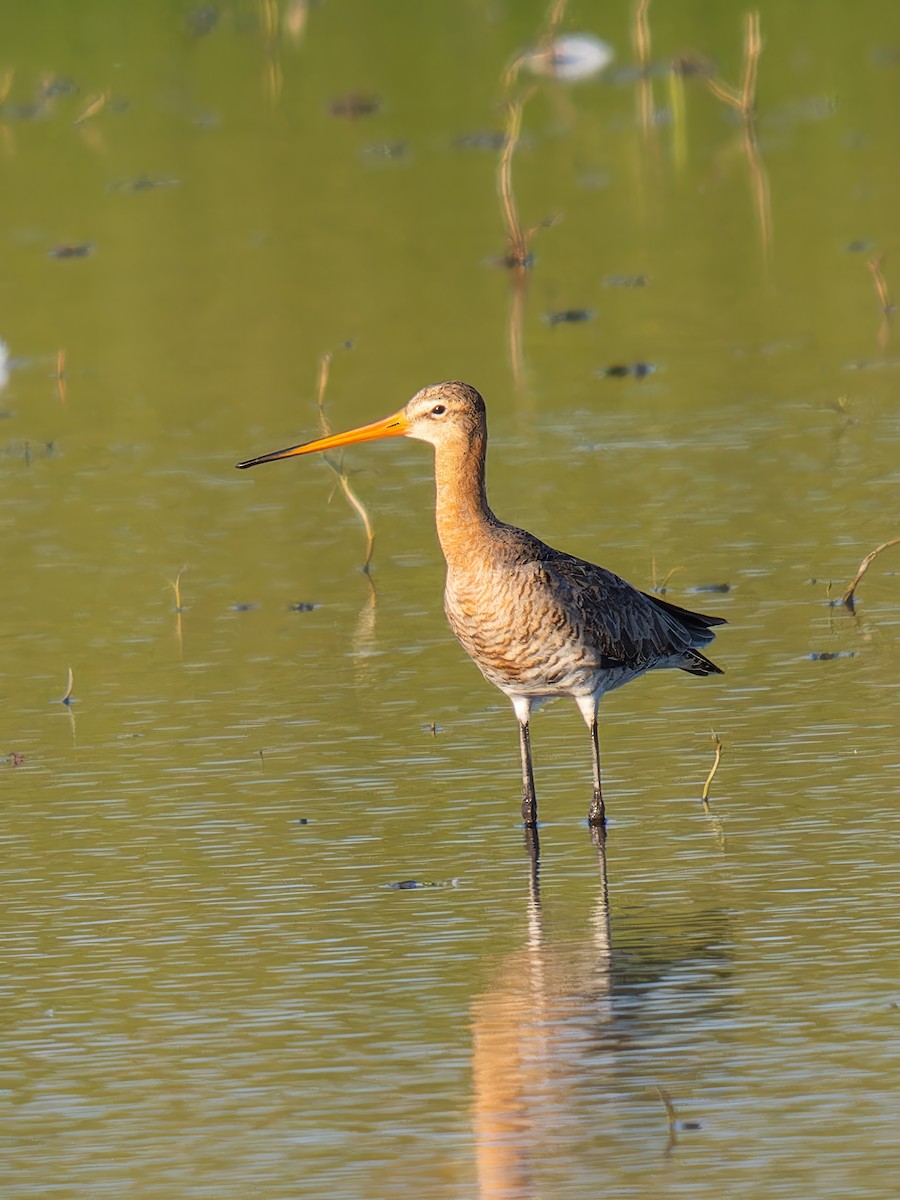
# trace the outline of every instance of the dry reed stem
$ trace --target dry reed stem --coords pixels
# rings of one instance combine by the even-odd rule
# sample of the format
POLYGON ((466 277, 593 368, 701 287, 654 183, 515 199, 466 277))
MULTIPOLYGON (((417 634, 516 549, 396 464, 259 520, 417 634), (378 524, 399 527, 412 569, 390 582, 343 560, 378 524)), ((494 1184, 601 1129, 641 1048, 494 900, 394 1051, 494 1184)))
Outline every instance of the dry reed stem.
POLYGON ((503 77, 503 90, 509 94, 517 80, 519 71, 524 63, 530 59, 551 53, 550 47, 562 22, 567 4, 567 0, 553 0, 543 30, 537 40, 537 46, 535 50, 528 50, 516 56, 506 70, 503 77))
POLYGON ((658 583, 657 578, 657 566, 655 557, 651 557, 651 589, 654 593, 661 594, 664 592, 669 581, 673 575, 681 571, 685 570, 684 566, 674 566, 667 572, 662 581, 658 583))
POLYGON ((754 9, 745 15, 744 60, 744 68, 741 92, 741 111, 745 120, 749 120, 755 107, 758 66, 762 48, 759 11, 754 9))
POLYGON ((737 109, 741 108, 741 98, 739 93, 727 83, 717 77, 710 76, 706 78, 706 85, 714 95, 725 103, 737 109))
POLYGON ((79 116, 74 120, 73 125, 79 125, 95 115, 104 107, 109 98, 109 91, 104 91, 98 96, 93 98, 79 116))
POLYGON ((885 256, 883 252, 874 258, 867 261, 867 266, 872 275, 878 297, 883 313, 888 314, 894 310, 894 306, 890 299, 886 281, 880 266, 884 260, 885 256))
POLYGON ((880 304, 883 317, 879 330, 877 339, 879 347, 883 350, 887 346, 890 336, 891 318, 894 312, 895 308, 891 300, 886 281, 881 269, 881 265, 885 256, 883 252, 867 262, 867 266, 872 276, 880 304))
POLYGON ((522 113, 525 97, 520 97, 508 103, 504 145, 498 168, 497 183, 503 217, 507 233, 507 262, 509 266, 522 267, 526 265, 528 251, 526 236, 522 230, 513 188, 511 171, 512 159, 520 138, 522 113))
POLYGON ((900 537, 896 537, 882 544, 867 555, 863 560, 855 577, 842 596, 841 603, 852 613, 855 609, 855 601, 854 596, 856 588, 871 564, 882 552, 900 543, 900 537))
POLYGON ((73 669, 69 665, 67 668, 67 682, 66 689, 63 695, 56 701, 70 707, 72 701, 72 695, 74 679, 73 669))
POLYGON ((668 1127, 668 1139, 665 1152, 667 1156, 678 1142, 677 1118, 675 1108, 667 1091, 661 1087, 657 1085, 656 1090, 665 1109, 668 1127))
POLYGON ((722 748, 722 744, 718 735, 715 731, 711 731, 712 737, 715 743, 715 755, 712 767, 704 784, 701 796, 701 800, 706 811, 709 811, 708 799, 711 785, 721 760, 722 748))
POLYGON ((15 72, 13 68, 6 68, 0 76, 0 103, 4 103, 8 97, 11 90, 15 72))
POLYGON ((746 122, 743 132, 743 141, 753 183, 753 189, 761 240, 764 251, 768 255, 771 246, 772 232, 771 201, 768 176, 760 155, 755 132, 751 123, 746 122))
MULTIPOLYGON (((369 577, 374 544, 374 532, 368 512, 353 490, 343 467, 343 455, 341 454, 335 459, 326 453, 322 456, 338 478, 339 484, 348 502, 361 519, 366 533, 367 542, 362 571, 369 577)), ((332 354, 328 352, 321 357, 317 393, 317 402, 322 436, 329 436, 332 431, 324 411, 324 400, 330 369, 332 354)))
POLYGON ((278 7, 275 0, 260 0, 260 22, 263 39, 268 45, 275 41, 278 29, 278 7))
POLYGON ((523 332, 527 278, 524 269, 519 269, 514 273, 512 281, 513 290, 510 303, 508 327, 508 349, 516 392, 521 392, 525 379, 524 343, 523 332))
POLYGON ((739 113, 743 126, 743 145, 752 176, 754 199, 764 253, 769 254, 772 233, 771 202, 768 178, 760 156, 754 125, 759 62, 763 46, 758 10, 752 10, 745 15, 742 63, 742 82, 739 90, 717 77, 707 77, 706 83, 714 95, 739 113))
POLYGON ((744 36, 742 82, 740 90, 733 87, 720 78, 712 76, 706 78, 706 84, 716 97, 737 110, 746 124, 752 122, 755 106, 759 59, 761 55, 762 45, 759 14, 758 10, 752 10, 745 15, 745 31, 744 36))
POLYGON ((67 396, 66 375, 65 371, 66 363, 66 354, 65 350, 61 348, 58 352, 57 356, 56 375, 55 375, 60 402, 65 403, 67 396))
POLYGON ((540 41, 541 46, 546 46, 553 41, 562 22, 567 4, 567 0, 555 0, 550 10, 545 28, 540 41))
POLYGON ((168 586, 173 590, 175 606, 174 612, 181 613, 183 609, 180 587, 180 580, 183 574, 188 569, 186 564, 180 567, 174 580, 164 577, 168 586))
POLYGON ((632 38, 635 54, 640 71, 639 86, 639 110, 641 127, 646 137, 652 127, 653 111, 653 96, 652 81, 648 70, 651 56, 651 34, 648 16, 650 0, 637 0, 634 11, 632 38))

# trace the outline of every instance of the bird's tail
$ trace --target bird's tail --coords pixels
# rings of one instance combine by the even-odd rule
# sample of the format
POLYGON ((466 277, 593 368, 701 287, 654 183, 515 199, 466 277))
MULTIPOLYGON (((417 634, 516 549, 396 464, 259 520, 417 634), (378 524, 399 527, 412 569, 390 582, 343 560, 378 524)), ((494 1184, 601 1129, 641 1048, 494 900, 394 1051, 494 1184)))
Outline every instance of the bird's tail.
POLYGON ((710 627, 728 623, 725 618, 697 613, 666 601, 655 595, 647 595, 652 602, 680 624, 689 638, 692 645, 697 647, 707 645, 713 641, 715 634, 710 631, 710 627))
POLYGON ((693 675, 702 676, 713 674, 724 674, 723 670, 700 652, 695 650, 685 652, 684 660, 680 665, 680 669, 693 675))

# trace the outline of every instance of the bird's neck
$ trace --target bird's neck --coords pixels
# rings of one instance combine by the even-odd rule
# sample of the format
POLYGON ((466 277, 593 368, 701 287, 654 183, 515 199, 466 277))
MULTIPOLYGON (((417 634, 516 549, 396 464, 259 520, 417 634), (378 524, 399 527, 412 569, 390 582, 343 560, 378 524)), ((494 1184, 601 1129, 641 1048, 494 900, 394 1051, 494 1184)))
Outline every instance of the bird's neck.
POLYGON ((488 506, 485 487, 485 438, 477 435, 463 445, 447 444, 436 447, 435 462, 437 532, 443 553, 449 568, 466 565, 489 541, 491 528, 496 524, 496 519, 488 506))

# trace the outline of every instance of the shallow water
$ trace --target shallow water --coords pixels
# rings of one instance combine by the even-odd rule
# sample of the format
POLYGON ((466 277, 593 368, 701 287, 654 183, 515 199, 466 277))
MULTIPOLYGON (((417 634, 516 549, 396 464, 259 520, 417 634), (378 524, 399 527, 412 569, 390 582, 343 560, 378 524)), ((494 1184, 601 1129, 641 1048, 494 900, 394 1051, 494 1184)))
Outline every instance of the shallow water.
POLYGON ((493 264, 506 245, 496 187, 505 67, 536 38, 547 13, 539 4, 114 6, 97 0, 75 7, 52 2, 0 16, 0 149, 5 165, 0 330, 11 360, 0 400, 0 517, 4 535, 0 897, 3 905, 3 1197, 382 1197, 400 1190, 437 1199, 632 1196, 894 1197, 900 1064, 896 863, 900 549, 885 551, 860 583, 856 615, 833 605, 869 550, 897 535, 899 353, 867 263, 875 258, 895 291, 900 10, 884 3, 832 7, 812 24, 804 5, 763 3, 755 146, 701 78, 671 76, 674 55, 705 54, 728 82, 741 78, 741 6, 649 6, 650 71, 635 73, 631 7, 569 7, 562 28, 607 39, 617 58, 602 76, 573 86, 535 80, 512 170, 523 226, 564 215, 533 237, 534 267, 520 277, 493 264), (336 429, 386 415, 427 381, 465 377, 486 394, 491 424, 490 494, 497 513, 648 588, 668 575, 667 598, 729 619, 710 653, 728 672, 719 680, 664 672, 609 696, 601 713, 609 834, 604 858, 584 825, 591 776, 588 737, 573 705, 542 711, 532 730, 542 822, 539 877, 520 829, 516 732, 511 711, 454 644, 442 616, 429 449, 411 442, 355 447, 344 463, 375 524, 374 593, 359 570, 366 539, 325 463, 304 459, 238 474, 235 461, 317 434, 316 383, 322 353, 333 353, 325 407, 336 429), (698 801, 713 756, 712 729, 724 744, 707 814, 698 801), (74 704, 59 705, 71 664, 74 704), (182 613, 169 585, 181 568, 182 613))

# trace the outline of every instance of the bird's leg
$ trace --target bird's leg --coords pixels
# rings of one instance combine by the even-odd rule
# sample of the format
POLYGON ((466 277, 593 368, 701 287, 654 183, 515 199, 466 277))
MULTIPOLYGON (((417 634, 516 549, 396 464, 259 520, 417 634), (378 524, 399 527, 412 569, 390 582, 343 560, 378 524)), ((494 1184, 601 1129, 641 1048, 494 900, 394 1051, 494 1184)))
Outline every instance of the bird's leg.
POLYGON ((535 828, 537 824, 537 806, 531 754, 529 722, 532 702, 530 698, 518 695, 510 696, 519 725, 521 762, 523 783, 522 818, 526 827, 535 828))
POLYGON ((602 793, 597 714, 600 694, 587 694, 574 697, 591 734, 593 775, 593 795, 589 811, 588 822, 591 828, 605 829, 605 808, 602 793))
POLYGON ((519 725, 523 784, 522 817, 526 827, 537 827, 537 807, 531 754, 529 722, 520 720, 519 725))
POLYGON ((590 826, 604 829, 606 824, 604 799, 602 795, 598 729, 596 714, 590 722, 590 728, 592 747, 593 779, 593 795, 589 811, 588 822, 590 826))

